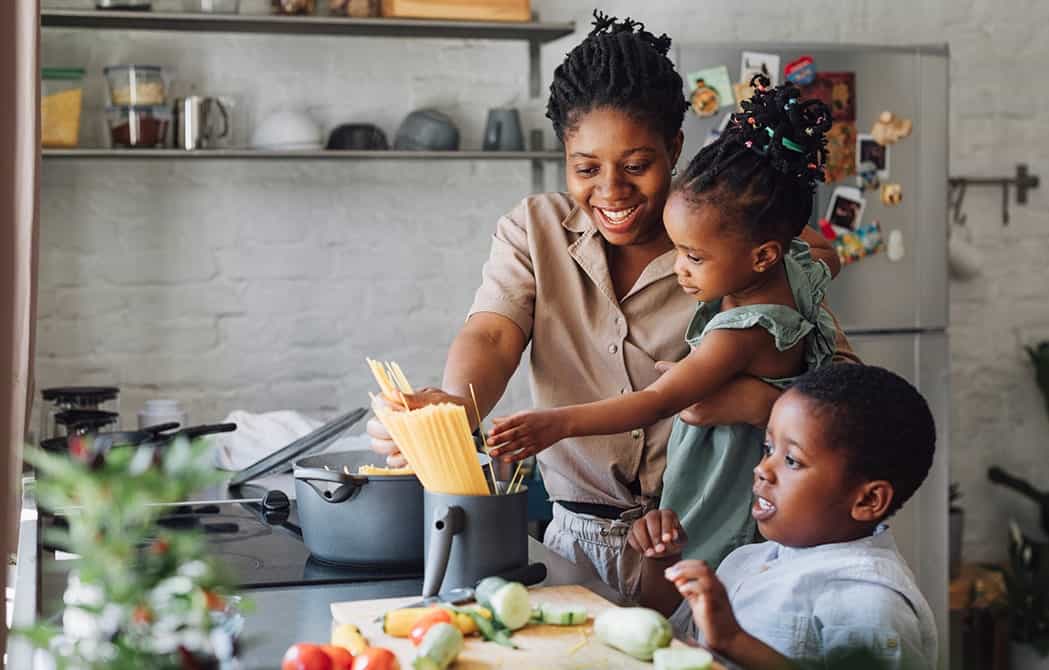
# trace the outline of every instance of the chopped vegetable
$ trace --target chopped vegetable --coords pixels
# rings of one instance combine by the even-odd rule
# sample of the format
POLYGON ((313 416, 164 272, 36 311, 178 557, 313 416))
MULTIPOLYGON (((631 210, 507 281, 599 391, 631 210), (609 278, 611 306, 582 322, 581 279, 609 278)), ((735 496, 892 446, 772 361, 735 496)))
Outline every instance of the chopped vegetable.
POLYGON ((515 649, 517 648, 510 638, 510 633, 507 629, 483 616, 479 612, 468 610, 459 610, 472 618, 477 626, 482 637, 487 641, 491 641, 506 647, 515 649))
POLYGON ((351 654, 356 655, 368 646, 367 642, 361 633, 358 627, 352 624, 339 624, 333 629, 331 640, 331 645, 342 647, 348 650, 351 654))
POLYGON ((653 659, 655 670, 706 670, 712 666, 713 656, 705 650, 697 648, 678 648, 671 648, 659 649, 654 652, 653 659))
POLYGON ((282 659, 281 670, 332 670, 332 660, 317 644, 297 643, 288 648, 282 659))
POLYGON ((515 582, 509 582, 498 588, 489 598, 489 606, 495 618, 512 631, 520 628, 527 624, 531 616, 532 611, 528 591, 522 584, 515 582))
POLYGON ((355 656, 352 670, 400 670, 400 665, 395 654, 388 649, 384 648, 369 647, 362 651, 359 655, 355 656))
POLYGON ((567 605, 558 605, 549 603, 545 603, 540 606, 540 619, 542 623, 554 625, 576 625, 585 623, 588 619, 588 612, 584 607, 567 605))
POLYGON ((474 590, 475 599, 480 605, 490 608, 490 600, 492 595, 503 586, 509 583, 501 577, 488 577, 480 581, 474 590))
MULTIPOLYGON (((425 607, 421 608, 404 608, 388 611, 383 617, 383 630, 386 634, 396 637, 409 637, 413 628, 420 618, 434 611, 435 607, 425 607)), ((442 605, 441 608, 453 613, 453 621, 464 635, 476 634, 479 630, 474 620, 468 613, 471 609, 481 617, 491 619, 492 614, 489 609, 482 607, 473 607, 468 610, 442 605)))
POLYGON ((654 650, 668 646, 672 638, 671 628, 665 617, 653 610, 645 608, 610 608, 597 616, 594 625, 595 634, 601 642, 641 660, 651 660, 654 650))
POLYGON ((413 669, 418 670, 445 670, 456 658, 463 648, 464 644, 463 635, 457 627, 449 623, 436 623, 428 629, 419 646, 417 658, 413 662, 413 669))
POLYGON ((353 662, 353 655, 346 649, 340 646, 332 645, 320 645, 320 649, 327 655, 331 662, 331 670, 351 670, 353 662))
POLYGON ((430 610, 430 612, 419 618, 413 627, 410 634, 411 641, 414 646, 419 646, 427 632, 432 626, 438 623, 447 623, 451 624, 453 618, 451 613, 439 607, 435 607, 430 610))

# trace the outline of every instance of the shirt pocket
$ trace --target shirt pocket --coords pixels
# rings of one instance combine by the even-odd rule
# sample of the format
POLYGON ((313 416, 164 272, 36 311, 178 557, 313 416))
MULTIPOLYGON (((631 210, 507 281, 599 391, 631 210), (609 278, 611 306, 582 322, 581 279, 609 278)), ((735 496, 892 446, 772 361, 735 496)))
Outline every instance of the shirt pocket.
POLYGON ((824 626, 821 633, 823 651, 826 667, 856 667, 899 668, 902 656, 902 641, 899 634, 891 628, 862 625, 840 626, 824 626))

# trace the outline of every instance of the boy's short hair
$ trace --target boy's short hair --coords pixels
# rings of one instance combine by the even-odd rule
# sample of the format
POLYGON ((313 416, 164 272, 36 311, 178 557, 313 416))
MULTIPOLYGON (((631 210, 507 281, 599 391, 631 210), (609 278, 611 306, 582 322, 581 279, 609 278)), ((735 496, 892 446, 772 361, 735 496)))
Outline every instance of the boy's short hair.
POLYGON ((935 423, 927 402, 914 386, 895 373, 880 367, 843 363, 826 366, 801 376, 790 388, 819 404, 818 418, 826 423, 829 446, 847 450, 850 473, 867 480, 887 480, 894 486, 894 496, 885 517, 891 516, 909 499, 925 479, 933 461, 936 438, 935 423))

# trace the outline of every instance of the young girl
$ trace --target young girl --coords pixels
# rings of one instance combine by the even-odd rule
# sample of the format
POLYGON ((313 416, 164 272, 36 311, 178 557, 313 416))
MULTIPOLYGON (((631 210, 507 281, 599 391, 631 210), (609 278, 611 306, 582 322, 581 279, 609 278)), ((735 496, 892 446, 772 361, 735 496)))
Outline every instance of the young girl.
MULTIPOLYGON (((790 84, 772 89, 760 74, 755 80, 756 93, 717 141, 700 151, 675 186, 664 211, 664 224, 676 251, 675 272, 682 291, 700 302, 685 335, 692 353, 644 390, 597 402, 523 412, 495 421, 489 442, 500 445, 493 453, 520 460, 569 437, 633 432, 679 412, 710 395, 742 374, 785 388, 797 375, 830 362, 834 353, 835 331, 831 315, 820 307, 831 272, 826 261, 814 261, 809 245, 799 239, 810 217, 816 181, 821 180, 826 133, 831 123, 829 110, 817 100, 801 101, 799 89, 790 84)), ((702 559, 715 566, 733 549, 756 538, 750 511, 751 471, 761 457, 762 430, 749 425, 691 426, 677 419, 670 436, 660 506, 675 511, 688 539, 684 557, 702 559)), ((837 268, 832 249, 819 250, 837 268)))

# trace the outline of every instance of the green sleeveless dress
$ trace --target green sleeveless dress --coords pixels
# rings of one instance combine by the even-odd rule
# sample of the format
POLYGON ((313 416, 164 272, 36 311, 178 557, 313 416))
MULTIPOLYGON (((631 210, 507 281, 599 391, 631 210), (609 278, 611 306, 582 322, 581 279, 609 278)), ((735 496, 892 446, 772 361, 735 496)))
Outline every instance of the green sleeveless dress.
MULTIPOLYGON (((660 507, 675 511, 688 536, 683 558, 704 560, 714 569, 733 549, 756 540, 756 525, 751 516, 753 469, 761 458, 764 430, 747 424, 696 426, 685 423, 678 416, 674 423, 669 441, 660 507)), ((826 264, 813 260, 807 243, 795 238, 784 258, 786 273, 798 309, 772 304, 751 305, 720 311, 720 301, 700 304, 686 331, 686 341, 695 349, 706 333, 716 329, 764 328, 773 336, 778 350, 785 351, 804 339, 806 369, 811 370, 830 363, 834 353, 835 329, 832 317, 821 305, 831 276, 826 264)), ((763 380, 780 388, 787 388, 796 377, 763 380)))

